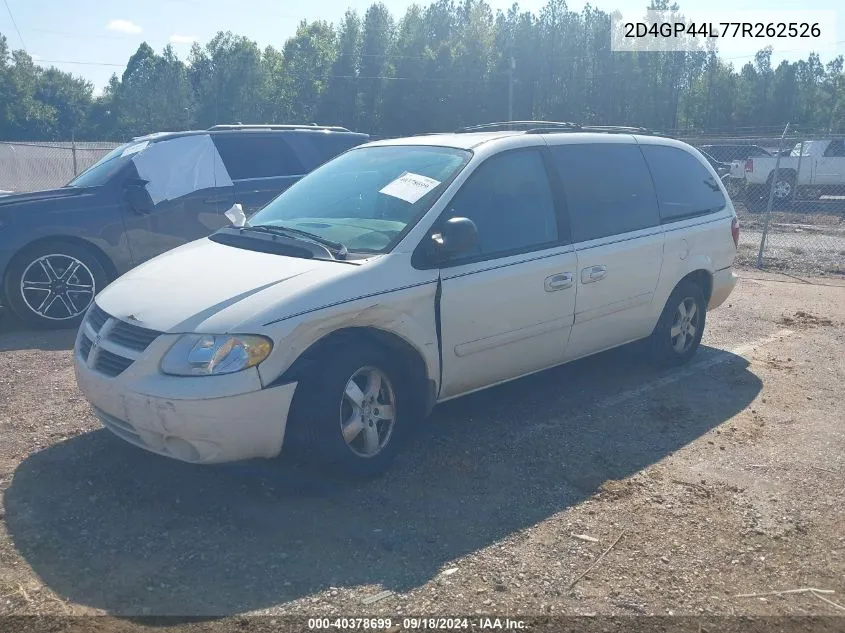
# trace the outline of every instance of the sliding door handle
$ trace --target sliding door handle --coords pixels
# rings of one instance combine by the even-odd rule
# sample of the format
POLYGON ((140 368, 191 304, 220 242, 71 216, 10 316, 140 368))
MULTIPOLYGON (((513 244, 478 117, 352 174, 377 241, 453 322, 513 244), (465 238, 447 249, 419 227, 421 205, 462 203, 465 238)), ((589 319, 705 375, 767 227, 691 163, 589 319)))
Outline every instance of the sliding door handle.
POLYGON ((584 284, 596 282, 605 278, 607 274, 607 267, 602 265, 595 265, 597 266, 592 266, 582 269, 581 274, 581 282, 584 284))

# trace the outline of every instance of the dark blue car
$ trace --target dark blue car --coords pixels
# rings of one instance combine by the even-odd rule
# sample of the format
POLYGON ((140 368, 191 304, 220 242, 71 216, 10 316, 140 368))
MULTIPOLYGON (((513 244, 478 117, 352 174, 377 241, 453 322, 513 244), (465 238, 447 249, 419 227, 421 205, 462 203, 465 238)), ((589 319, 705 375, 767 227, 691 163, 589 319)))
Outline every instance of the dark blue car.
POLYGON ((234 222, 240 209, 248 217, 314 168, 348 149, 367 141, 369 136, 337 127, 224 125, 201 131, 155 134, 121 145, 61 189, 0 196, 0 309, 7 304, 27 324, 44 327, 67 327, 77 325, 97 292, 115 278, 144 261, 180 245, 205 236, 234 222))

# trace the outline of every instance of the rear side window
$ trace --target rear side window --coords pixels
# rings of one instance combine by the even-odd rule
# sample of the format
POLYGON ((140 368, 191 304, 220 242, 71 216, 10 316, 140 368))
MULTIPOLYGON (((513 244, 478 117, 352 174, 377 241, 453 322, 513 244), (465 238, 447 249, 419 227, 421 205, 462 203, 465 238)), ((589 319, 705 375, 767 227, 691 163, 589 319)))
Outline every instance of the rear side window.
POLYGON ((693 155, 679 148, 659 145, 643 145, 641 148, 653 177, 658 200, 661 222, 671 222, 719 211, 726 206, 726 201, 716 180, 705 166, 693 155))
POLYGON ((337 132, 318 132, 297 131, 286 134, 287 141, 299 157, 307 172, 328 161, 351 148, 366 142, 369 137, 337 132))
POLYGON ((655 226, 660 223, 654 189, 649 172, 638 146, 633 144, 598 143, 594 144, 570 144, 550 147, 553 159, 563 185, 570 222, 573 243, 610 236, 655 226))
POLYGON ((245 133, 241 134, 224 134, 212 136, 231 178, 235 180, 301 175, 305 171, 294 152, 281 135, 263 136, 245 133))
POLYGON ((825 157, 845 157, 845 141, 841 140, 834 140, 830 142, 830 143, 824 154, 825 157))
POLYGON ((329 133, 320 134, 312 134, 308 140, 312 142, 321 158, 325 162, 346 151, 351 148, 360 144, 366 140, 358 137, 341 133, 329 133))

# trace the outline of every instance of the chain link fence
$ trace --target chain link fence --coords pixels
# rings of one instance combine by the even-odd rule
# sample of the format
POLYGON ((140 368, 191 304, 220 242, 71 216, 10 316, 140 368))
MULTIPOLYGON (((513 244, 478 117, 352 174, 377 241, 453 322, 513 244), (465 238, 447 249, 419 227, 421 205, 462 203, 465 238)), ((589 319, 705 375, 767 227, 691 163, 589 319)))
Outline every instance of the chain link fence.
POLYGON ((782 135, 760 135, 740 137, 702 135, 682 139, 702 151, 720 175, 730 194, 740 220, 739 262, 744 264, 774 270, 807 275, 845 275, 845 138, 841 135, 810 135, 787 132, 782 135))
POLYGON ((77 175, 89 167, 117 146, 118 143, 100 142, 3 142, 0 145, 0 189, 4 192, 27 192, 57 188, 65 185, 77 175))

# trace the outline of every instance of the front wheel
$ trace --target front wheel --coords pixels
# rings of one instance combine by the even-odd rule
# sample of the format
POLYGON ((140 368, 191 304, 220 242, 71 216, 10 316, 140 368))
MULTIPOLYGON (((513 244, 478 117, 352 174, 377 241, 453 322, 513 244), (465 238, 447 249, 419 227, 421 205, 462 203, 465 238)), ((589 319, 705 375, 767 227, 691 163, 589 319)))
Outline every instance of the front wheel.
POLYGON ((689 361, 698 349, 703 334, 706 317, 706 301, 700 285, 687 281, 678 285, 668 300, 652 335, 652 347, 658 361, 665 365, 680 365, 689 361))
POLYGON ((410 405, 409 390, 400 366, 382 349, 350 341, 318 361, 313 370, 301 377, 292 403, 286 440, 297 457, 356 478, 367 478, 381 475, 394 459, 411 425, 411 419, 414 413, 410 405))
POLYGON ((44 328, 60 328, 77 326, 96 295, 107 283, 107 276, 100 262, 88 249, 73 243, 58 240, 42 243, 27 249, 17 256, 7 270, 5 278, 5 290, 10 306, 22 321, 32 326, 44 328))

